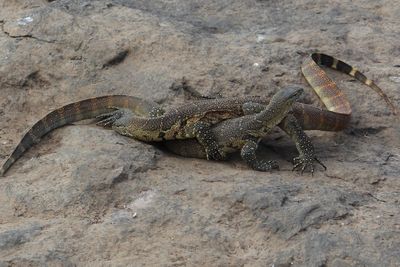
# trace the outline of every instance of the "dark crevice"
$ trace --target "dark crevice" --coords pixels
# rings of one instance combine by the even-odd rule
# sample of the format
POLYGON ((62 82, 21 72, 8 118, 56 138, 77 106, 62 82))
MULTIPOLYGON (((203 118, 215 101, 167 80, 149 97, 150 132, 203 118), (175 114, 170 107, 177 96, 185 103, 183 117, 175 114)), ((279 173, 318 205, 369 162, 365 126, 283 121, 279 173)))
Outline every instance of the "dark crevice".
POLYGON ((120 52, 115 56, 109 60, 103 65, 103 69, 112 66, 117 65, 123 62, 128 55, 130 51, 128 49, 120 52))
POLYGON ((47 86, 51 83, 50 82, 46 80, 42 75, 41 77, 39 70, 36 70, 29 74, 25 79, 22 85, 22 87, 32 87, 36 85, 40 86, 42 87, 47 86))
POLYGON ((377 134, 383 130, 384 130, 388 127, 381 126, 379 127, 375 127, 357 128, 350 128, 345 130, 346 133, 355 136, 364 136, 373 135, 377 134))
POLYGON ((22 87, 25 87, 29 85, 33 82, 37 81, 39 78, 39 71, 37 71, 39 70, 35 71, 29 74, 26 78, 22 85, 22 87))
POLYGON ((128 176, 126 172, 121 172, 120 174, 115 177, 114 178, 111 183, 111 187, 113 187, 120 183, 124 182, 124 181, 128 180, 128 176))
POLYGON ((8 33, 9 32, 3 31, 8 37, 13 38, 29 38, 34 39, 41 42, 52 43, 56 43, 56 41, 54 40, 47 40, 36 37, 34 37, 34 36, 30 34, 22 35, 17 35, 13 36, 8 33))

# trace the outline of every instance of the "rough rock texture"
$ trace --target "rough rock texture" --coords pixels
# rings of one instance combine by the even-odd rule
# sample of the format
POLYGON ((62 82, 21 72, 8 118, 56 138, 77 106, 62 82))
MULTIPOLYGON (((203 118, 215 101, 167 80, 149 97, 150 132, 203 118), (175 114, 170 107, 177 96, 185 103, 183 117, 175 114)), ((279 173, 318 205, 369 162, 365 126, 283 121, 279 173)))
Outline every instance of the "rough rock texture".
MULTIPOLYGON (((351 128, 339 133, 309 132, 319 156, 329 168, 325 173, 319 168, 315 175, 292 173, 290 159, 296 155, 293 144, 286 138, 273 138, 265 142, 265 156, 280 160, 281 171, 269 173, 253 172, 237 158, 221 163, 177 157, 159 148, 120 136, 113 132, 90 125, 76 125, 57 130, 23 156, 0 182, 0 266, 45 265, 184 266, 400 266, 400 123, 375 93, 347 76, 328 71, 349 96, 354 112, 351 128)), ((141 0, 137 1, 3 0, 0 5, 0 156, 3 160, 18 142, 22 132, 49 111, 66 103, 98 95, 123 93, 151 99, 168 106, 185 101, 179 87, 184 76, 189 84, 203 93, 230 96, 249 94, 272 94, 282 86, 295 83, 306 85, 300 73, 301 62, 313 50, 334 55, 354 65, 376 80, 398 106, 400 82, 400 6, 396 0, 331 1, 249 1, 141 0)), ((310 89, 305 100, 319 105, 310 89)))

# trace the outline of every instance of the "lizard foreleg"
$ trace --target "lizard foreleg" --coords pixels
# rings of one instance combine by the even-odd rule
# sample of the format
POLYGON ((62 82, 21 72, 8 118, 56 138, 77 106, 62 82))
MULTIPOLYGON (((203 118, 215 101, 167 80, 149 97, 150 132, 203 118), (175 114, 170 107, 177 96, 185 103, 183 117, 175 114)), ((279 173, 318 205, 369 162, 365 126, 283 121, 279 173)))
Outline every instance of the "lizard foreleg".
POLYGON ((204 147, 206 153, 207 159, 222 160, 227 156, 219 150, 219 147, 217 142, 214 136, 211 131, 211 125, 208 123, 203 121, 199 121, 194 124, 192 129, 193 133, 192 133, 203 147, 204 147))
POLYGON ((252 169, 260 171, 266 171, 274 169, 279 169, 279 166, 277 162, 273 160, 269 161, 267 161, 263 159, 258 159, 256 153, 258 146, 258 140, 255 138, 250 138, 245 138, 247 139, 244 145, 241 150, 241 156, 242 158, 252 169))
POLYGON ((297 149, 299 153, 298 157, 294 158, 294 166, 292 170, 301 169, 302 174, 306 168, 310 167, 312 175, 314 171, 314 161, 318 162, 326 171, 326 167, 315 155, 314 148, 310 139, 305 133, 304 131, 298 123, 296 118, 292 114, 288 114, 284 120, 279 124, 280 128, 286 132, 295 143, 297 149))

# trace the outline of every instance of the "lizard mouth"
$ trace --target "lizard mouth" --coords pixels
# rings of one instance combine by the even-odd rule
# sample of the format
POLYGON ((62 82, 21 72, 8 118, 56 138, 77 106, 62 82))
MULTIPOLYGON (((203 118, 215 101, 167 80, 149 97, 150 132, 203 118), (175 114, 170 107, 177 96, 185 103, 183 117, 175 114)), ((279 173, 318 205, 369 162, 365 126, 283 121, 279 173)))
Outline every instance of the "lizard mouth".
POLYGON ((303 88, 296 86, 291 86, 284 89, 282 90, 286 90, 288 94, 288 99, 290 99, 294 101, 298 100, 303 93, 304 92, 303 88))
POLYGON ((281 101, 290 105, 294 102, 298 100, 304 91, 302 87, 296 86, 288 86, 277 92, 274 97, 276 99, 279 101, 281 101))

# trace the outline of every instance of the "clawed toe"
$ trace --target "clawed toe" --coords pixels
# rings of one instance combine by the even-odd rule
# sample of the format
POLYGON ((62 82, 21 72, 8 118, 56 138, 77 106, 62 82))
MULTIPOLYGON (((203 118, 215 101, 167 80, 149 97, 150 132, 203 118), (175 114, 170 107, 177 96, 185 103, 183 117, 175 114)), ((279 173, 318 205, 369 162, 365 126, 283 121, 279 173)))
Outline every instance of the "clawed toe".
POLYGON ((326 172, 327 168, 319 159, 315 157, 314 160, 318 163, 323 167, 326 172))
POLYGON ((294 165, 292 171, 298 170, 302 171, 301 172, 302 175, 308 168, 312 174, 312 176, 315 170, 314 165, 314 161, 321 165, 324 169, 325 170, 327 170, 326 166, 317 158, 316 157, 312 158, 301 157, 297 157, 292 161, 294 161, 294 165))
POLYGON ((274 168, 275 170, 279 170, 280 168, 278 162, 274 160, 272 160, 268 162, 272 171, 274 168))
POLYGON ((105 120, 98 121, 96 124, 96 125, 104 127, 108 127, 111 126, 113 121, 109 119, 103 119, 105 120))
POLYGON ((116 120, 117 121, 123 114, 123 112, 119 110, 118 110, 111 112, 102 114, 98 116, 95 118, 99 120, 96 124, 96 125, 106 127, 112 126, 116 120))

